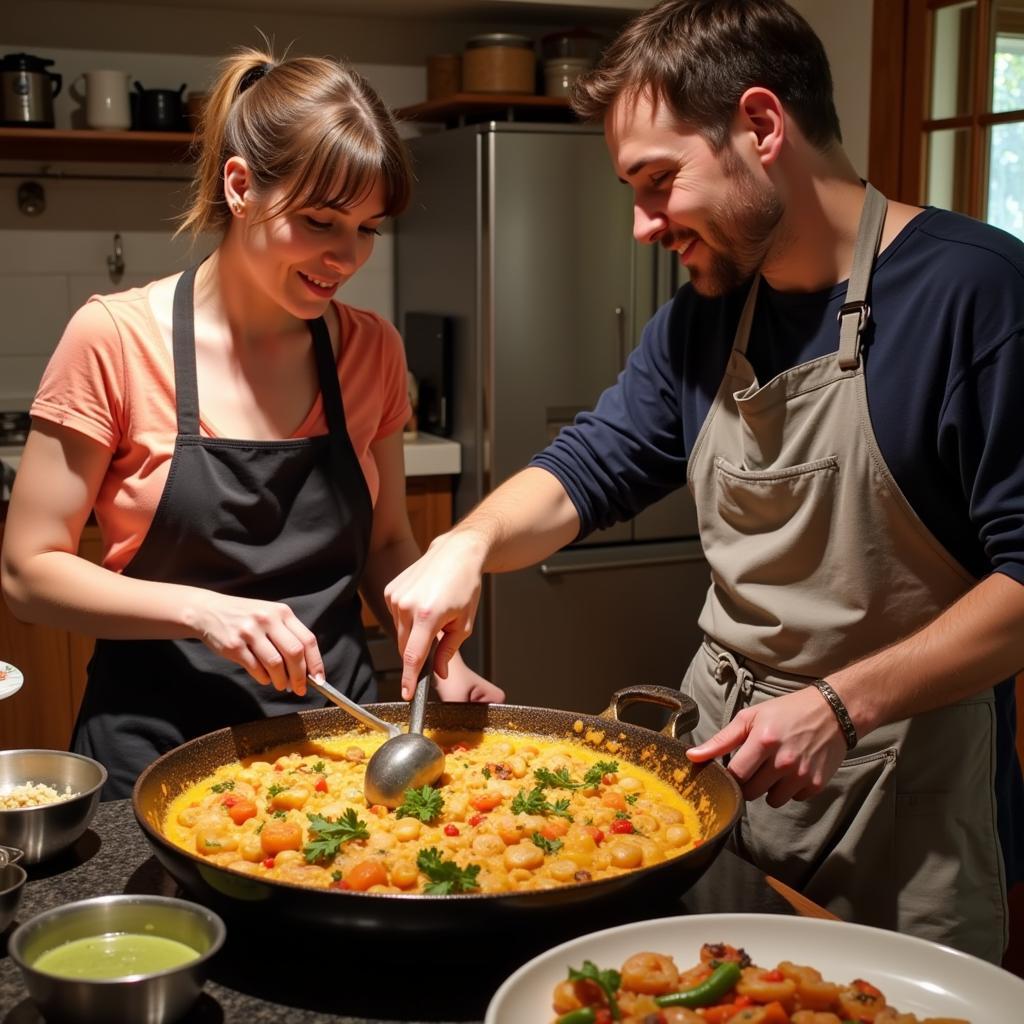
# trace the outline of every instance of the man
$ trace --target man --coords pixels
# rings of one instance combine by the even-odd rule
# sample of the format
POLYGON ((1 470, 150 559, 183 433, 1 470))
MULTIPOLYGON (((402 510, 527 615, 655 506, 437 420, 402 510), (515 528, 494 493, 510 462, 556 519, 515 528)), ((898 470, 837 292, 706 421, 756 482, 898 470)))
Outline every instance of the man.
POLYGON ((701 709, 693 761, 725 756, 749 803, 735 840, 742 854, 847 919, 917 934, 998 962, 1006 942, 1005 884, 1019 868, 1012 826, 1021 791, 1012 735, 1012 678, 1024 663, 1024 414, 1016 387, 1024 372, 1024 247, 1010 236, 955 214, 887 202, 859 179, 842 149, 827 59, 813 30, 782 0, 668 0, 635 19, 581 84, 574 101, 582 117, 602 120, 613 165, 634 194, 636 238, 677 251, 691 281, 652 319, 619 382, 526 469, 503 485, 385 590, 405 656, 404 687, 408 693, 436 631, 444 633, 435 662, 440 671, 472 627, 482 574, 528 566, 588 531, 628 517, 685 481, 693 493, 712 583, 699 622, 706 636, 683 681, 701 709))

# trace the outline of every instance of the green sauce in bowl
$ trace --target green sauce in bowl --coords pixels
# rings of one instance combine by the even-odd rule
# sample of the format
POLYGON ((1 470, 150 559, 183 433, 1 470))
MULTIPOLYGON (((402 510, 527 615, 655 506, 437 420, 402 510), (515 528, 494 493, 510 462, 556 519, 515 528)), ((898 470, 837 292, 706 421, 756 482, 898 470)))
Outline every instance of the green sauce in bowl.
POLYGON ((39 971, 66 978, 93 980, 108 980, 156 973, 178 967, 198 958, 200 954, 190 946, 176 940, 160 936, 129 933, 117 933, 76 939, 46 951, 31 965, 39 971))

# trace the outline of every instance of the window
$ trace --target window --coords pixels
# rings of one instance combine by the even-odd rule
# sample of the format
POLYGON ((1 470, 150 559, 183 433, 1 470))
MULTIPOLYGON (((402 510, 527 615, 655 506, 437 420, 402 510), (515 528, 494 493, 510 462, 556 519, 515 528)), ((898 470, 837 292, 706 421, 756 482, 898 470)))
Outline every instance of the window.
POLYGON ((875 0, 871 157, 871 179, 891 196, 913 203, 925 203, 959 211, 994 224, 1024 239, 1024 0, 875 0))

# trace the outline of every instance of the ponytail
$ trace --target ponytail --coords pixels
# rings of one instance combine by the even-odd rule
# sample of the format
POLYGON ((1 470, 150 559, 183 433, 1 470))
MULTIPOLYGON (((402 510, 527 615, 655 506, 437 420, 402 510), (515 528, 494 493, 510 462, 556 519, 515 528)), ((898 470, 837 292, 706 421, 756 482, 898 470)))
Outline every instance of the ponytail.
POLYGON ((393 118, 369 83, 349 66, 327 58, 297 57, 278 62, 267 52, 248 47, 224 59, 197 128, 197 159, 190 200, 177 232, 225 231, 232 219, 224 196, 223 168, 232 154, 245 159, 257 194, 284 185, 285 197, 270 215, 298 206, 348 206, 360 200, 379 178, 385 184, 386 215, 395 216, 407 207, 411 186, 411 169, 393 118))

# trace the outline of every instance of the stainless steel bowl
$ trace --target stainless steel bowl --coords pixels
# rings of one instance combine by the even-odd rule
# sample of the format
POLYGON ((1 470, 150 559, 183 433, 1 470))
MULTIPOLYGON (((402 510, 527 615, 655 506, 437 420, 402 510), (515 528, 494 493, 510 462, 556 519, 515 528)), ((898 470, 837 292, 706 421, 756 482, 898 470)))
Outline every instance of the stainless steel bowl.
POLYGON ((28 993, 48 1021, 76 1024, 108 1024, 112 1021, 130 1021, 134 1024, 165 1024, 182 1017, 198 997, 206 979, 209 961, 222 947, 227 929, 220 917, 203 906, 184 900, 153 895, 111 895, 72 903, 41 913, 18 927, 9 940, 8 952, 23 974, 28 993), (173 939, 192 947, 200 957, 175 969, 121 979, 93 981, 60 977, 37 970, 33 965, 43 953, 71 940, 122 932, 155 935, 173 939))
POLYGON ((8 863, 0 868, 0 932, 4 931, 14 919, 18 909, 27 877, 25 870, 15 863, 8 863))
POLYGON ((29 782, 48 785, 63 793, 68 786, 77 796, 57 803, 0 811, 0 843, 24 850, 24 864, 33 864, 49 858, 74 843, 87 828, 95 813, 101 789, 107 778, 106 769, 98 762, 87 757, 65 751, 42 749, 0 750, 0 792, 11 787, 29 782))

